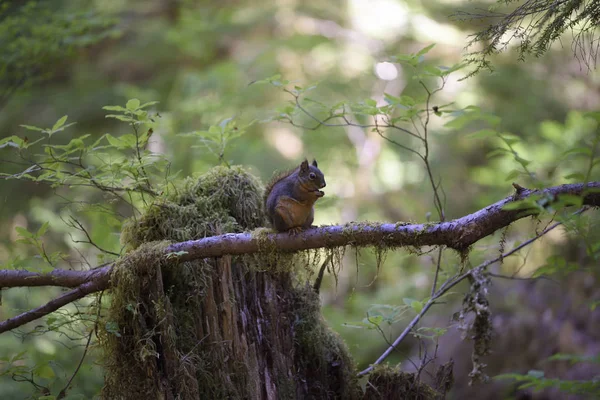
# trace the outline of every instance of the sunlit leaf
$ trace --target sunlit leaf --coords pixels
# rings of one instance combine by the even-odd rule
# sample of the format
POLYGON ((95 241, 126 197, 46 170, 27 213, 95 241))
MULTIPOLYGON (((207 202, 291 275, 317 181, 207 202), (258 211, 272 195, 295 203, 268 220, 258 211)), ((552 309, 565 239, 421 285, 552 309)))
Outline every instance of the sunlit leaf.
POLYGON ((64 125, 68 117, 67 115, 66 115, 62 117, 53 125, 52 130, 53 131, 55 131, 60 128, 64 125))
POLYGON ((137 99, 130 99, 126 104, 127 111, 128 110, 133 111, 138 109, 140 105, 140 101, 137 99))

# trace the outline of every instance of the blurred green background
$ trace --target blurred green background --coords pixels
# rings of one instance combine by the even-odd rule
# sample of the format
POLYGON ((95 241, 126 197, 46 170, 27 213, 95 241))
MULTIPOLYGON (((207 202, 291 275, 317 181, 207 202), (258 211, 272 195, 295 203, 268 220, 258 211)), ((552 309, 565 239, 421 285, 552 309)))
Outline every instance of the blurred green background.
MULTIPOLYGON (((372 131, 354 127, 329 128, 312 131, 277 122, 260 123, 293 98, 277 88, 250 83, 277 74, 301 86, 320 83, 309 97, 328 104, 371 98, 381 103, 385 94, 423 96, 410 68, 389 61, 394 55, 412 53, 436 42, 426 60, 433 65, 452 65, 462 61, 468 36, 483 24, 460 22, 450 16, 457 11, 486 7, 492 3, 465 1, 334 0, 220 1, 133 0, 49 1, 2 1, 0 5, 0 137, 34 135, 18 125, 52 126, 63 114, 76 124, 55 137, 58 143, 86 133, 96 137, 109 132, 116 136, 130 128, 105 116, 104 105, 123 104, 130 98, 159 102, 151 111, 160 115, 151 142, 152 150, 164 154, 180 177, 203 172, 220 162, 216 156, 193 139, 176 135, 206 128, 232 116, 241 122, 260 120, 227 146, 225 156, 228 163, 244 165, 265 182, 274 170, 295 166, 303 157, 316 158, 327 179, 326 197, 317 204, 315 224, 340 224, 352 221, 424 222, 437 219, 425 168, 416 157, 389 143, 372 131)), ((461 81, 467 72, 456 72, 433 102, 440 105, 453 102, 456 110, 473 104, 502 118, 498 129, 520 137, 519 154, 530 161, 536 179, 508 175, 517 167, 511 158, 487 157, 497 143, 468 135, 480 126, 454 130, 443 126, 449 119, 435 118, 430 125, 431 168, 444 187, 447 219, 458 218, 512 194, 511 181, 546 186, 577 181, 567 176, 587 170, 585 160, 561 156, 566 149, 588 146, 597 131, 581 113, 598 109, 600 76, 581 65, 568 46, 555 46, 545 56, 520 62, 510 51, 494 59, 495 70, 461 81)), ((558 285, 497 280, 493 288, 496 329, 513 329, 516 338, 527 342, 497 340, 496 355, 513 347, 523 359, 507 366, 504 360, 489 361, 491 372, 522 372, 541 368, 538 361, 558 351, 586 354, 598 345, 599 315, 585 306, 599 296, 595 274, 561 279, 558 285), (562 321, 553 335, 536 319, 545 313, 547 321, 562 321), (557 292, 568 301, 554 305, 557 292), (574 345, 575 332, 586 338, 574 345)), ((375 304, 404 305, 403 299, 428 297, 435 267, 435 251, 420 255, 402 250, 390 252, 379 270, 373 251, 348 249, 337 280, 327 277, 322 288, 323 311, 328 322, 347 342, 360 367, 367 367, 387 346, 380 332, 344 326, 361 321, 375 304)), ((0 180, 0 263, 33 256, 32 249, 17 242, 16 226, 36 231, 45 221, 51 224, 44 240, 46 248, 73 256, 61 266, 76 269, 101 264, 97 249, 73 242, 61 189, 18 180, 0 180)), ((93 319, 87 312, 91 299, 12 333, 0 334, 0 357, 22 357, 21 364, 34 372, 37 380, 56 392, 65 385, 80 361, 89 325, 65 324, 73 317, 93 319)), ((518 270, 525 276, 546 263, 548 255, 557 254, 585 269, 592 261, 579 240, 559 230, 531 247, 526 254, 504 263, 503 272, 518 270)), ((470 351, 454 328, 440 342, 440 363, 452 356, 457 364, 454 399, 488 390, 466 387, 470 351)), ((46 302, 60 292, 52 287, 2 290, 1 320, 46 302)), ((100 354, 92 347, 72 384, 71 398, 93 398, 103 385, 100 354)), ((82 215, 94 239, 104 247, 119 253, 120 221, 91 215, 82 215)), ((17 382, 8 373, 0 377, 0 399, 35 398, 41 394, 31 382, 17 382)), ((527 218, 505 232, 507 247, 528 237, 546 225, 527 218)), ((472 265, 499 254, 501 231, 476 245, 470 259, 472 265)), ((449 326, 451 314, 459 309, 460 294, 432 312, 424 326, 449 326)), ((419 342, 413 339, 388 360, 410 370, 414 367, 407 358, 419 361, 419 342)), ((6 149, 0 149, 1 172, 19 172, 18 160, 6 149)), ((83 202, 103 202, 101 194, 81 189, 78 199, 83 202)), ((413 314, 407 311, 405 320, 384 331, 392 341, 413 314)), ((448 250, 441 264, 455 269, 460 263, 458 255, 448 250)), ((593 217, 584 234, 594 244, 597 232, 593 217)), ((32 270, 40 260, 29 259, 24 265, 32 270)), ((576 373, 565 367, 563 375, 577 377, 576 373)))

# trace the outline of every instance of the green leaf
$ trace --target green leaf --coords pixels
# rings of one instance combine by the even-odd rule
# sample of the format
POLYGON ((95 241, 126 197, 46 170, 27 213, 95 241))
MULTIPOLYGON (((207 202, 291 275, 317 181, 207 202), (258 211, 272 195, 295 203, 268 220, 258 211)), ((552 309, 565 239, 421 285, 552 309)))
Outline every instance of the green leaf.
POLYGON ((502 208, 504 210, 520 210, 539 209, 539 206, 534 202, 529 199, 525 199, 525 200, 516 201, 505 204, 502 208))
POLYGON ((491 136, 495 136, 497 135, 497 131, 492 129, 482 129, 467 135, 467 137, 475 139, 476 138, 481 138, 491 136))
POLYGON ((17 148, 26 147, 23 139, 22 139, 14 135, 9 137, 1 139, 0 142, 0 148, 7 147, 13 147, 17 148))
POLYGON ((390 94, 384 92, 384 96, 385 100, 388 104, 396 105, 400 105, 404 106, 408 108, 413 107, 416 103, 414 99, 412 97, 404 95, 400 97, 394 96, 390 94))
POLYGON ((15 230, 19 235, 20 237, 27 238, 35 238, 35 235, 24 228, 19 226, 18 226, 14 228, 16 229, 15 230))
POLYGON ((583 115, 584 117, 593 119, 596 121, 600 122, 600 112, 594 111, 592 112, 587 112, 583 113, 583 115))
POLYGON ((521 142, 521 139, 519 138, 507 138, 503 136, 501 136, 502 140, 508 145, 510 146, 517 143, 521 142))
POLYGON ((40 228, 38 230, 36 234, 37 237, 40 237, 44 235, 48 229, 49 226, 49 222, 44 222, 40 228))
POLYGON ((474 107, 468 107, 464 110, 456 111, 450 114, 456 115, 456 118, 448 122, 444 126, 450 129, 460 130, 472 122, 477 121, 484 121, 491 125, 491 126, 495 126, 499 124, 501 120, 500 118, 494 115, 481 112, 478 108, 474 107))
POLYGON ((517 177, 521 174, 521 172, 517 170, 513 170, 506 176, 505 180, 508 181, 510 181, 517 177))
POLYGON ((517 155, 515 156, 515 160, 525 168, 532 162, 530 161, 525 159, 517 155))
POLYGON ((37 127, 29 125, 19 125, 22 127, 29 130, 34 131, 38 131, 43 132, 44 130, 44 129, 37 127))
POLYGON ((379 326, 383 320, 383 316, 379 315, 375 316, 370 316, 366 318, 364 322, 372 325, 379 326))
POLYGON ((544 376, 544 371, 538 370, 530 370, 527 375, 536 378, 543 378, 544 376))
POLYGON ((487 158, 491 158, 495 156, 507 154, 505 153, 511 153, 506 149, 502 148, 498 148, 493 150, 486 155, 487 158))
POLYGON ((57 121, 54 125, 51 130, 54 131, 55 131, 63 126, 67 120, 68 116, 66 115, 65 115, 57 121))
POLYGON ((570 149, 564 152, 563 151, 562 158, 572 155, 581 155, 586 157, 590 157, 592 155, 592 151, 590 148, 586 147, 579 147, 571 149, 570 149))
POLYGON ((140 105, 140 101, 137 99, 131 99, 127 102, 126 106, 127 110, 134 111, 138 109, 140 105))
POLYGON ((103 108, 104 110, 113 111, 119 111, 123 112, 128 110, 127 109, 121 106, 104 106, 103 108))
POLYGON ((24 351, 22 351, 10 357, 10 358, 9 362, 12 363, 16 361, 21 361, 26 359, 27 350, 24 351))
POLYGON ((418 301, 412 301, 410 305, 415 312, 418 313, 422 311, 423 307, 423 306, 422 302, 418 301))
POLYGON ((418 52, 417 51, 416 56, 421 56, 426 54, 436 45, 435 43, 430 45, 422 49, 418 52))
POLYGON ((426 65, 423 69, 425 72, 433 76, 440 77, 443 75, 443 71, 442 71, 438 68, 430 65, 426 65))
POLYGON ((113 118, 124 122, 128 122, 131 123, 136 122, 136 120, 130 117, 129 117, 122 115, 108 114, 110 115, 106 115, 105 118, 113 118))
POLYGON ((55 377, 55 374, 51 367, 47 364, 46 365, 42 365, 38 366, 35 370, 36 375, 37 375, 42 378, 47 379, 51 379, 55 377))
POLYGON ((106 134, 105 136, 110 145, 111 145, 118 148, 122 146, 121 141, 117 138, 110 134, 106 134))
POLYGON ((579 181, 581 182, 585 180, 585 175, 581 173, 574 173, 564 176, 563 178, 567 180, 572 180, 579 181))
POLYGON ((154 105, 159 103, 159 101, 152 101, 150 102, 144 103, 144 104, 139 106, 138 108, 141 109, 154 105))
POLYGON ((556 202, 556 206, 568 206, 581 207, 583 203, 583 197, 574 195, 566 194, 562 194, 558 196, 558 200, 556 202))

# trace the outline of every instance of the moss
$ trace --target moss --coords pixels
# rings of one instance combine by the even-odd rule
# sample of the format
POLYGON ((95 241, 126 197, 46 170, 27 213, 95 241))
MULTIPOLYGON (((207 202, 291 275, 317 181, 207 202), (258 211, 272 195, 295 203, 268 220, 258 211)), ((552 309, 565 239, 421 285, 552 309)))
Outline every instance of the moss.
MULTIPOLYGON (((126 221, 120 240, 130 253, 119 261, 113 271, 112 300, 101 339, 105 350, 106 383, 103 395, 108 398, 155 398, 160 393, 179 393, 182 398, 196 398, 199 394, 215 398, 225 398, 238 394, 232 385, 223 382, 231 381, 215 373, 215 357, 223 356, 212 346, 198 346, 199 311, 206 296, 211 292, 216 265, 213 260, 200 260, 174 265, 163 257, 165 246, 170 242, 190 240, 230 232, 240 232, 264 225, 264 216, 261 197, 262 189, 259 181, 240 167, 217 167, 197 178, 186 178, 174 193, 155 200, 141 217, 126 221)), ((228 371, 224 365, 219 365, 223 371, 228 371)))
MULTIPOLYGON (((156 279, 162 268, 168 266, 159 260, 169 242, 157 242, 143 245, 117 262, 113 268, 112 277, 112 295, 108 315, 103 326, 99 331, 100 341, 104 348, 104 360, 106 371, 104 396, 108 398, 117 398, 121 396, 119 388, 123 387, 130 388, 131 398, 149 396, 154 397, 158 388, 152 379, 159 376, 158 367, 148 369, 148 365, 157 365, 149 360, 157 358, 159 354, 154 337, 162 327, 156 322, 160 315, 165 316, 164 302, 151 305, 141 299, 150 298, 158 301, 156 279), (148 376, 149 385, 139 385, 139 376, 148 376)), ((164 338, 171 341, 172 337, 164 338)))
POLYGON ((254 229, 265 225, 265 220, 261 197, 262 187, 257 179, 240 167, 216 167, 198 178, 186 178, 175 193, 164 198, 158 198, 146 211, 142 217, 128 220, 124 225, 121 240, 127 250, 135 249, 142 244, 167 238, 176 242, 198 239, 208 236, 254 229))
POLYGON ((304 398, 329 398, 352 399, 359 398, 360 392, 358 384, 356 367, 342 338, 329 328, 321 316, 318 295, 310 288, 299 288, 294 291, 293 296, 292 309, 296 317, 294 324, 294 344, 297 356, 295 361, 296 369, 301 376, 296 377, 296 382, 305 382, 304 398))
POLYGON ((377 365, 374 369, 368 376, 368 385, 367 383, 364 399, 408 400, 422 400, 437 399, 441 397, 439 393, 426 384, 417 380, 415 374, 407 373, 400 371, 399 369, 390 367, 386 365, 377 365))

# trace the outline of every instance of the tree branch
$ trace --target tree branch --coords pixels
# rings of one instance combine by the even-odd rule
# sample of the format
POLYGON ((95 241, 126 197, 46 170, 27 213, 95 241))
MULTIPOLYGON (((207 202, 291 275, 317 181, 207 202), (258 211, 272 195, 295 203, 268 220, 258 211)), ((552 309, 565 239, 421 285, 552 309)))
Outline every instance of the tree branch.
POLYGON ((67 304, 84 297, 87 295, 104 289, 107 284, 104 280, 99 279, 97 280, 85 283, 75 289, 71 290, 41 306, 8 319, 0 323, 0 334, 18 327, 42 317, 52 312, 57 310, 67 304))
POLYGON ((106 265, 86 271, 79 271, 56 269, 49 273, 42 274, 25 270, 0 270, 0 288, 23 287, 48 286, 76 287, 88 282, 95 282, 100 281, 102 285, 108 286, 112 265, 106 265))
MULTIPOLYGON (((536 195, 550 199, 545 203, 550 204, 562 195, 583 196, 582 203, 587 206, 600 207, 600 182, 591 182, 586 184, 569 184, 552 187, 542 190, 530 190, 519 187, 515 194, 474 213, 452 221, 428 224, 354 223, 309 229, 296 235, 285 233, 260 235, 256 236, 250 233, 227 234, 173 244, 167 247, 166 254, 179 253, 176 258, 180 262, 226 255, 234 255, 258 253, 266 247, 269 252, 274 246, 285 253, 310 249, 339 247, 350 245, 362 246, 381 245, 401 247, 408 246, 418 247, 437 245, 444 245, 460 251, 465 250, 474 243, 515 221, 537 213, 537 210, 508 210, 502 209, 506 204, 536 195)), ((88 294, 106 289, 110 286, 110 276, 113 265, 106 265, 87 271, 54 270, 50 273, 42 274, 19 270, 0 270, 0 288, 38 286, 50 286, 77 287, 45 305, 0 323, 0 333, 10 330, 41 317, 63 306, 88 294)))
POLYGON ((537 210, 503 210, 506 204, 536 195, 545 195, 553 200, 562 195, 583 196, 583 205, 600 207, 600 182, 591 182, 587 184, 570 184, 557 186, 541 190, 532 190, 524 189, 500 201, 474 213, 452 221, 430 224, 352 223, 340 226, 326 226, 307 230, 297 235, 282 234, 269 234, 266 238, 256 237, 249 233, 228 234, 172 244, 167 248, 167 252, 185 252, 179 257, 179 261, 188 261, 201 258, 257 253, 267 240, 267 246, 273 245, 282 251, 291 252, 309 249, 337 247, 349 245, 365 246, 382 244, 399 247, 410 246, 417 247, 437 245, 444 245, 459 250, 464 250, 476 242, 515 221, 537 213, 537 210))

